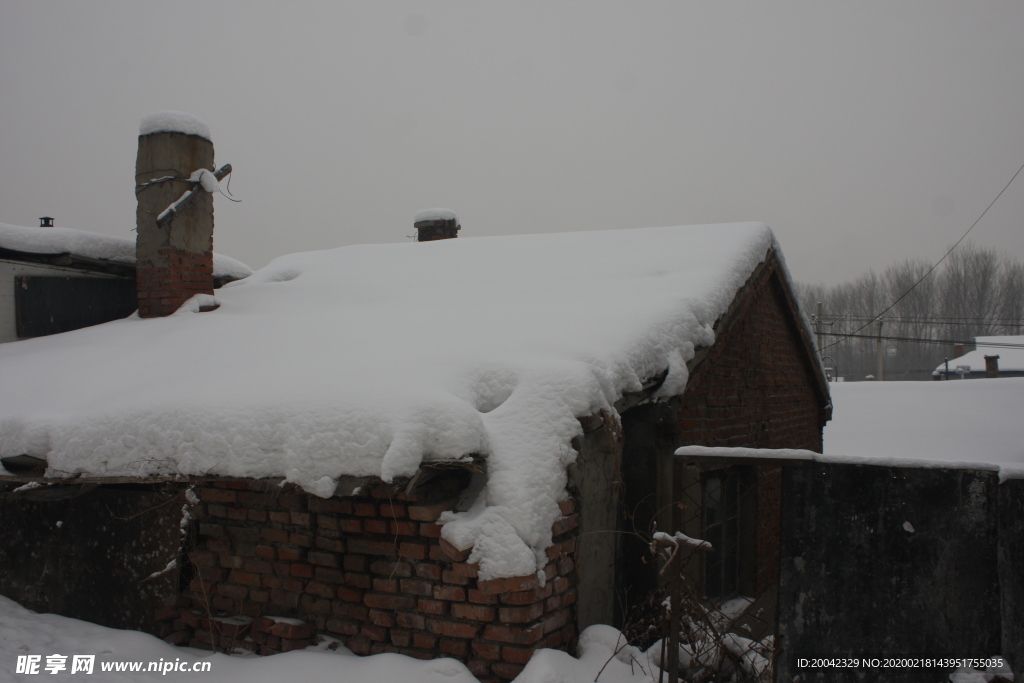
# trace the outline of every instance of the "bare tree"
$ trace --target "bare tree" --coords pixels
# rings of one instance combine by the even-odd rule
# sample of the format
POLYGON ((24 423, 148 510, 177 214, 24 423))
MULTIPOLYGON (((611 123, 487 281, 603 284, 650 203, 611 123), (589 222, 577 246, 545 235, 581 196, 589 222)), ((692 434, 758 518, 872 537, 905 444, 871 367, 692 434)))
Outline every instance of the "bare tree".
POLYGON ((932 369, 954 354, 953 342, 971 343, 976 336, 1024 334, 1024 264, 1013 258, 968 242, 955 249, 937 269, 923 259, 908 259, 889 265, 880 276, 872 270, 853 281, 829 287, 798 285, 797 294, 805 314, 815 310, 816 302, 822 302, 824 329, 823 355, 838 374, 855 381, 873 373, 876 363, 875 326, 871 321, 883 311, 883 337, 889 338, 885 343, 887 379, 930 379, 932 369))

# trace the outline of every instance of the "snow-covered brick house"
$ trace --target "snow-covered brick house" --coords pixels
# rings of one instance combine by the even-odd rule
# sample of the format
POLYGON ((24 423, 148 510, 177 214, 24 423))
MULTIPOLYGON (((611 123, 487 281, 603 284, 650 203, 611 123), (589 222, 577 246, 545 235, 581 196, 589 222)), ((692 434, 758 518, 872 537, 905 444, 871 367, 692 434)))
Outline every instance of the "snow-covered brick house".
POLYGON ((824 454, 798 450, 684 447, 678 453, 687 463, 774 463, 782 466, 782 511, 780 524, 776 680, 822 676, 830 681, 895 680, 926 683, 943 679, 958 666, 920 662, 899 671, 863 665, 839 671, 800 666, 799 659, 818 652, 841 658, 870 656, 895 659, 911 656, 953 659, 963 652, 977 652, 981 658, 1001 657, 1019 676, 1024 672, 1024 464, 1024 427, 1019 414, 1024 401, 1024 378, 959 382, 862 382, 832 384, 834 416, 824 433, 824 454))
MULTIPOLYGON (((138 309, 136 290, 136 244, 134 239, 53 226, 49 217, 41 228, 30 228, 0 223, 0 343, 64 332, 129 316, 138 309)), ((252 270, 238 261, 216 253, 213 257, 214 286, 218 288, 228 282, 247 277, 252 270)))
POLYGON ((975 349, 938 365, 933 372, 933 378, 937 380, 954 379, 972 379, 990 377, 1024 377, 1024 335, 1005 335, 974 337, 975 349))
POLYGON ((778 245, 766 225, 749 223, 479 238, 358 246, 288 256, 165 317, 124 320, 0 348, 0 386, 20 388, 0 394, 0 455, 5 463, 3 513, 16 521, 0 534, 0 591, 28 606, 153 631, 176 643, 271 653, 303 646, 314 633, 332 633, 358 654, 391 651, 422 657, 454 656, 483 680, 511 680, 539 647, 573 649, 577 632, 593 623, 619 623, 656 580, 653 564, 643 560, 652 521, 671 528, 685 486, 710 511, 723 503, 693 488, 742 478, 741 521, 723 526, 708 512, 707 531, 724 535, 733 554, 700 570, 714 598, 770 592, 778 574, 779 468, 775 466, 679 472, 673 465, 675 448, 690 444, 820 450, 831 407, 827 383, 796 305, 778 245), (40 384, 39 376, 61 377, 60 385, 40 384))

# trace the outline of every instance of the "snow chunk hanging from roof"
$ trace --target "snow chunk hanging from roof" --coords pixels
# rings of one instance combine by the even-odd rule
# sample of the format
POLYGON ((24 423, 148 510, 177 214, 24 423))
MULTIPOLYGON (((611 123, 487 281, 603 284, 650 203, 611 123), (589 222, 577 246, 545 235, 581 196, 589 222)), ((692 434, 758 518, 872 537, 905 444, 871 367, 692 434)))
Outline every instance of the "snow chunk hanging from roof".
POLYGON ((434 208, 432 209, 427 209, 416 212, 414 219, 414 223, 425 221, 438 221, 442 220, 446 221, 453 220, 458 224, 458 219, 456 214, 452 210, 441 208, 434 208))
POLYGON ((171 110, 166 110, 150 114, 142 118, 139 129, 140 136, 160 132, 177 132, 199 136, 212 141, 209 126, 195 115, 186 112, 171 110))

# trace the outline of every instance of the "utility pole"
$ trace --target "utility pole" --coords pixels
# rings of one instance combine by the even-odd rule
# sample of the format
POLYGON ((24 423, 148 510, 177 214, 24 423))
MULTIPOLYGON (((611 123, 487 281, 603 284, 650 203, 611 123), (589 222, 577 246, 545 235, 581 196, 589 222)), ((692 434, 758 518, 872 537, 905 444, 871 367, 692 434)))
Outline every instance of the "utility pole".
POLYGON ((819 357, 821 357, 822 343, 822 323, 823 307, 822 302, 818 301, 816 305, 815 320, 815 331, 819 357))
POLYGON ((882 331, 883 321, 880 317, 876 322, 877 335, 876 344, 876 366, 877 364, 876 377, 877 381, 884 381, 884 346, 882 338, 882 331))

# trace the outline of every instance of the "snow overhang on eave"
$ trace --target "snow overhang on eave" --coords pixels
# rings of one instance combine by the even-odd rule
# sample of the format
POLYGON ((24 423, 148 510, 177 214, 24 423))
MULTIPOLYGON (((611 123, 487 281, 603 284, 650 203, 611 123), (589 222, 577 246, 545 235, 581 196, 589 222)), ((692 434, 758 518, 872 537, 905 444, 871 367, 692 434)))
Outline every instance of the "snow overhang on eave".
POLYGON ((135 278, 136 269, 134 263, 93 258, 79 255, 70 252, 48 253, 27 252, 8 249, 0 247, 0 260, 5 260, 75 268, 92 272, 100 272, 125 277, 135 278))

